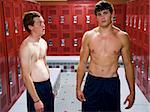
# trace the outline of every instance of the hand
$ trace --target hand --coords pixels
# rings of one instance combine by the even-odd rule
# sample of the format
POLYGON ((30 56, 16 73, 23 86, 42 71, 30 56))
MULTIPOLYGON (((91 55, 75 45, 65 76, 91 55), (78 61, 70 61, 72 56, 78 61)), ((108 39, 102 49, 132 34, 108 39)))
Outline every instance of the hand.
POLYGON ((128 109, 132 107, 135 99, 135 94, 133 93, 134 94, 129 94, 124 102, 125 105, 128 101, 128 106, 124 109, 128 109))
POLYGON ((34 103, 34 105, 36 112, 44 112, 44 106, 42 101, 41 100, 38 102, 34 103))
POLYGON ((76 96, 78 100, 82 102, 85 101, 86 101, 86 100, 82 91, 80 90, 76 90, 76 96))

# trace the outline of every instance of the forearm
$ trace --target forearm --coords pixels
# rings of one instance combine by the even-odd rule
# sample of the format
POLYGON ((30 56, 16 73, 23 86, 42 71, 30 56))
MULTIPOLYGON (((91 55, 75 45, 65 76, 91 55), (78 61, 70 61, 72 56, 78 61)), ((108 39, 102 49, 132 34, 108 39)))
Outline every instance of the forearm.
POLYGON ((135 91, 135 77, 133 71, 132 64, 129 64, 126 66, 125 67, 126 78, 129 86, 130 92, 131 93, 133 93, 134 95, 135 91))
POLYGON ((77 90, 81 90, 81 86, 85 73, 85 67, 87 66, 83 65, 84 66, 79 65, 77 71, 77 81, 76 88, 77 90))
POLYGON ((31 78, 32 77, 23 77, 23 79, 25 86, 27 89, 34 102, 39 101, 37 100, 41 100, 40 99, 35 89, 35 87, 31 78))

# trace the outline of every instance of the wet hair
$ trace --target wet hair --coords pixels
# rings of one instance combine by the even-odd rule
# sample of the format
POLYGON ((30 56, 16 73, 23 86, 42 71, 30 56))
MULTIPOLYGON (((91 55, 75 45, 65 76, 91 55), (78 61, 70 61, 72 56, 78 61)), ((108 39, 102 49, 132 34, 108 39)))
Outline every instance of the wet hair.
POLYGON ((98 11, 99 12, 103 10, 109 10, 112 15, 113 11, 113 5, 110 3, 104 0, 102 0, 98 2, 95 6, 95 9, 94 12, 96 16, 98 11))
POLYGON ((34 11, 28 11, 30 12, 25 12, 24 15, 23 20, 23 24, 25 28, 26 31, 30 33, 31 31, 28 26, 30 25, 33 26, 34 24, 34 20, 32 20, 36 17, 40 17, 42 15, 38 12, 34 11))

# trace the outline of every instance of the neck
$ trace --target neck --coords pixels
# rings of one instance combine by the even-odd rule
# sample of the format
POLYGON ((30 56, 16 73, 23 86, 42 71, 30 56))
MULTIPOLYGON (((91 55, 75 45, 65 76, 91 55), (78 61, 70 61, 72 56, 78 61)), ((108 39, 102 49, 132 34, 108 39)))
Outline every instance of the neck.
POLYGON ((40 40, 41 36, 31 33, 30 36, 30 38, 33 40, 31 41, 38 42, 40 40))
POLYGON ((98 30, 101 34, 105 34, 111 32, 112 32, 113 28, 113 25, 111 23, 109 26, 103 27, 99 26, 98 29, 98 30))

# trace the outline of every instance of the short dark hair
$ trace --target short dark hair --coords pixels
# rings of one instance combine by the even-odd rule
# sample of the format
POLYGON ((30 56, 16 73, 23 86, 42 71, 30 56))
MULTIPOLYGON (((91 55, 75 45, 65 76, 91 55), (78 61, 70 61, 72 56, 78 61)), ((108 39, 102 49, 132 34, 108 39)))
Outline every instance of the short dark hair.
POLYGON ((96 16, 97 14, 97 12, 104 10, 109 10, 112 15, 113 11, 113 5, 110 3, 104 0, 100 1, 95 5, 95 8, 94 12, 96 16))
POLYGON ((28 11, 30 12, 25 12, 24 15, 23 20, 23 24, 24 26, 26 31, 30 33, 31 31, 28 26, 30 25, 33 26, 34 24, 34 20, 32 20, 36 17, 40 17, 41 15, 39 12, 35 11, 28 11))

